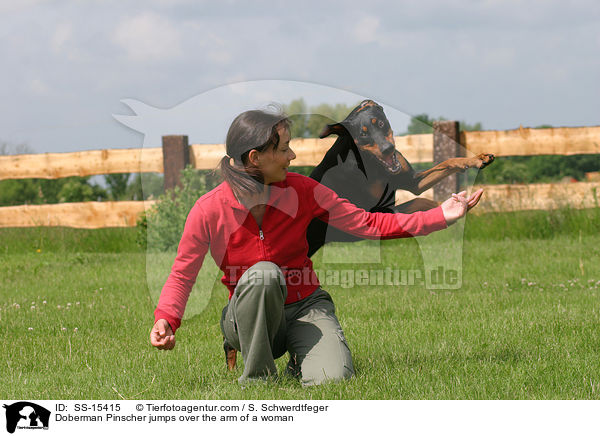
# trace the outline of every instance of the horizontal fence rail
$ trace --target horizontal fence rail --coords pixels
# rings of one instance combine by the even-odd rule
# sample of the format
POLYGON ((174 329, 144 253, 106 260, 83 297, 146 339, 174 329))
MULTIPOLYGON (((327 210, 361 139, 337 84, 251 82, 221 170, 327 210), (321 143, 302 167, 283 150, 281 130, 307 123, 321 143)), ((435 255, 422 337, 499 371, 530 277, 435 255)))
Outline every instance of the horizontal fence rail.
MULTIPOLYGON (((154 148, 97 150, 63 153, 52 153, 6 156, 0 156, 0 180, 9 179, 40 178, 53 179, 74 176, 86 176, 118 173, 163 172, 163 152, 161 147, 154 148)), ((298 157, 293 162, 295 166, 310 166, 317 165, 334 142, 335 138, 305 138, 292 140, 290 145, 298 157)), ((411 162, 431 162, 433 150, 433 134, 423 134, 421 135, 401 136, 395 137, 396 148, 411 162)), ((225 154, 225 144, 191 144, 189 162, 196 169, 214 169, 225 154)))
MULTIPOLYGON (((53 153, 7 156, 0 156, 0 179, 44 178, 51 179, 72 176, 85 176, 116 173, 163 172, 163 156, 161 147, 154 148, 97 150, 66 153, 53 153)), ((570 155, 579 154, 600 154, 600 127, 532 129, 526 128, 504 131, 460 132, 461 144, 472 154, 491 153, 497 156, 518 156, 548 154, 570 155)), ((433 134, 421 134, 395 137, 396 148, 412 163, 432 162, 433 150, 433 134)), ((311 138, 296 139, 291 141, 291 146, 297 155, 294 166, 317 165, 336 139, 332 137, 323 139, 311 138)), ((224 144, 191 144, 190 149, 190 164, 196 169, 214 169, 225 153, 224 144)))
MULTIPOLYGON (((8 156, 0 156, 0 180, 11 179, 38 178, 52 179, 73 176, 86 176, 117 173, 168 172, 172 176, 182 162, 174 162, 166 156, 165 139, 186 153, 184 160, 197 169, 214 169, 225 154, 224 144, 193 144, 188 147, 186 136, 163 137, 163 147, 135 149, 118 149, 8 156)), ((498 156, 567 155, 600 153, 600 127, 586 127, 535 129, 523 128, 505 131, 460 132, 455 139, 467 149, 467 154, 491 153, 498 156)), ((59 226, 90 228, 134 226, 140 213, 150 208, 155 201, 124 201, 120 202, 92 202, 0 207, 0 227, 59 226)), ((598 207, 599 182, 580 182, 567 184, 484 185, 485 194, 476 210, 481 212, 547 209, 566 206, 576 208, 598 207)), ((397 149, 412 163, 434 162, 436 134, 420 134, 394 137, 397 149)), ((336 138, 330 137, 322 139, 312 138, 293 139, 290 144, 297 156, 293 163, 297 166, 313 166, 319 163, 336 138)), ((397 204, 416 197, 407 191, 397 191, 396 196, 397 204)), ((421 197, 434 199, 433 189, 423 193, 421 197)), ((438 125, 433 128, 446 128, 451 124, 438 125)))
POLYGON ((61 226, 77 228, 92 229, 107 227, 134 227, 140 214, 151 207, 155 201, 119 201, 117 202, 88 202, 39 205, 11 206, 0 208, 0 227, 24 227, 47 226, 61 226))
POLYGON ((0 180, 9 179, 39 178, 54 179, 75 176, 86 176, 118 173, 163 172, 162 158, 162 148, 148 148, 146 149, 116 149, 83 151, 79 152, 34 154, 22 155, 0 156, 0 180))
POLYGON ((461 132, 461 144, 474 154, 489 153, 499 156, 563 155, 590 154, 600 154, 600 127, 570 127, 539 129, 525 128, 503 131, 483 131, 461 132))

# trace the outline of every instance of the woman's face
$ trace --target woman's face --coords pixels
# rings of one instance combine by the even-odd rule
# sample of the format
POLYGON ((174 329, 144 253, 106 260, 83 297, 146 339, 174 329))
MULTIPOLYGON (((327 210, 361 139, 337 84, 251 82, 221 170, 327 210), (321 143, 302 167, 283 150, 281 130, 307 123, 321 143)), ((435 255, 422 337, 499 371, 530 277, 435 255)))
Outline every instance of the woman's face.
POLYGON ((270 149, 258 154, 258 166, 263 176, 265 185, 285 180, 290 162, 297 157, 289 146, 290 138, 290 133, 288 129, 280 126, 277 130, 279 137, 279 142, 276 149, 270 149))

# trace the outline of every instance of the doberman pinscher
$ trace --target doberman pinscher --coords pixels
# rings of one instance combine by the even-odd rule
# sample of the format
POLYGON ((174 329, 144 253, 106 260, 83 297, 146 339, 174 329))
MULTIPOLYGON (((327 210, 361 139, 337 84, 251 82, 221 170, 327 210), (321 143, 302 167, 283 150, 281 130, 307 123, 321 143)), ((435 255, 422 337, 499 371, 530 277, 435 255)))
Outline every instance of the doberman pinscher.
MULTIPOLYGON (((484 168, 494 160, 493 154, 483 154, 469 158, 452 158, 438 164, 427 170, 419 172, 414 171, 409 162, 396 150, 392 129, 382 107, 371 100, 364 100, 341 122, 327 125, 320 134, 320 139, 335 133, 338 138, 309 176, 335 191, 340 197, 345 198, 357 206, 371 212, 408 213, 427 210, 438 206, 437 202, 423 198, 417 198, 399 205, 395 205, 395 191, 400 189, 419 195, 449 175, 464 171, 469 168, 484 168)), ((332 227, 320 220, 315 219, 310 224, 307 231, 310 257, 327 242, 338 241, 355 241, 360 239, 332 227)))
MULTIPOLYGON (((399 205, 395 205, 395 191, 401 189, 419 195, 449 175, 464 171, 469 168, 483 168, 494 161, 493 154, 483 154, 469 158, 452 158, 438 164, 427 170, 419 172, 414 171, 409 162, 396 150, 392 129, 382 107, 371 100, 364 100, 341 122, 327 125, 320 134, 320 139, 336 133, 338 138, 309 176, 335 191, 340 197, 345 198, 357 206, 370 212, 407 213, 427 210, 438 206, 437 202, 423 198, 417 198, 399 205)), ((326 243, 334 241, 356 241, 360 239, 341 231, 316 218, 310 224, 307 230, 307 238, 309 246, 308 256, 310 257, 326 243)), ((224 344, 227 365, 230 370, 235 367, 236 357, 236 350, 224 344)))

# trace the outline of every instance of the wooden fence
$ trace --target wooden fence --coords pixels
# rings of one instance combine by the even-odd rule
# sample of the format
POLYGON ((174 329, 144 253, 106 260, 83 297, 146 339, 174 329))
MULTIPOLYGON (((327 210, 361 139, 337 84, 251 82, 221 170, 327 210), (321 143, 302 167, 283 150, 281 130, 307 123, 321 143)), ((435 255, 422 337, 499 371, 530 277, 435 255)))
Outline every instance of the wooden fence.
MULTIPOLYGON (((164 136, 162 148, 97 150, 68 153, 53 153, 26 155, 0 156, 0 179, 44 178, 51 179, 73 176, 85 176, 116 173, 158 172, 165 174, 165 189, 172 187, 178 182, 179 172, 188 163, 198 169, 214 169, 224 154, 224 144, 188 144, 187 135, 164 136)), ((522 128, 506 131, 459 132, 457 121, 434 122, 434 133, 395 137, 396 147, 411 163, 436 162, 464 154, 465 149, 474 154, 491 153, 498 157, 508 156, 600 154, 600 127, 587 127, 538 129, 522 128)), ((148 201, 125 201, 121 202, 94 202, 0 207, 0 227, 63 226, 82 228, 121 227, 135 225, 138 215, 153 204, 148 201)), ((576 208, 598 207, 600 182, 579 182, 567 184, 487 185, 481 204, 477 208, 480 212, 502 210, 548 209, 566 205, 576 208)), ((291 145, 297 156, 294 165, 317 165, 336 138, 314 139, 293 139, 291 145)), ((443 198, 458 187, 458 176, 451 176, 433 190, 423 193, 422 197, 443 198)), ((397 202, 415 197, 403 191, 397 191, 397 202)))

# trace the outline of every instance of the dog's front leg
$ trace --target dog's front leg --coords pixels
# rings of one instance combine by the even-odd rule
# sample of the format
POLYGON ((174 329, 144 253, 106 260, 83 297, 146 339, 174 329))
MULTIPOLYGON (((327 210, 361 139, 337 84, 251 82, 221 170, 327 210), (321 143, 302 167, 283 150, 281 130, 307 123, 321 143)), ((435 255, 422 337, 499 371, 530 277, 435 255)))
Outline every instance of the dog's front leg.
POLYGON ((449 159, 427 170, 414 174, 415 188, 410 191, 419 196, 423 192, 429 189, 443 179, 453 174, 464 171, 470 168, 476 168, 481 169, 493 162, 494 158, 493 154, 481 154, 477 156, 469 158, 455 158, 449 159))

